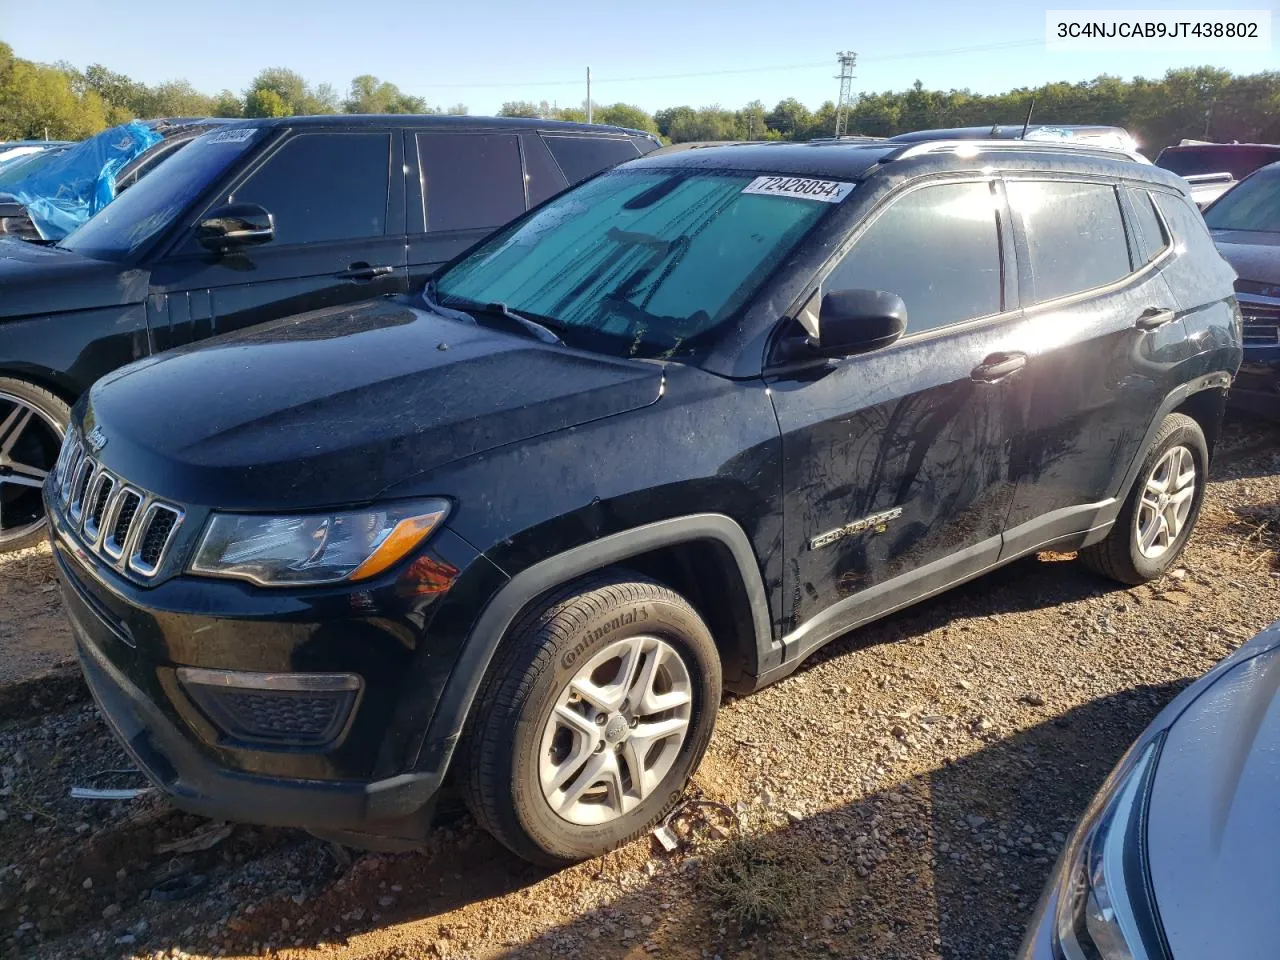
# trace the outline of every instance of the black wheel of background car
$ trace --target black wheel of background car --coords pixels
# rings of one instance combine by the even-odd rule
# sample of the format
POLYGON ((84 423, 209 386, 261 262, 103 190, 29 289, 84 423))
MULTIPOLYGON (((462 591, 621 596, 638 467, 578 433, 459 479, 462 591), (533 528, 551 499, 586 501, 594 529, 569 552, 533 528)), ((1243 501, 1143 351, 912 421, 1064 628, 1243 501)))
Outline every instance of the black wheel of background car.
POLYGON ((35 544, 45 534, 41 490, 45 477, 55 464, 69 419, 69 407, 63 400, 48 391, 21 380, 0 377, 0 554, 35 544))
POLYGON ((480 824, 521 857, 547 866, 560 866, 597 856, 647 832, 676 804, 710 739, 721 694, 720 661, 711 634, 695 610, 677 592, 634 573, 613 569, 561 589, 521 615, 503 640, 474 705, 457 764, 464 798, 480 824))
POLYGON ((1206 486, 1209 456, 1206 440, 1198 423, 1190 417, 1172 413, 1163 421, 1116 522, 1106 539, 1081 551, 1080 559, 1094 571, 1123 583, 1136 585, 1162 576, 1177 560, 1184 548, 1199 515, 1206 486))

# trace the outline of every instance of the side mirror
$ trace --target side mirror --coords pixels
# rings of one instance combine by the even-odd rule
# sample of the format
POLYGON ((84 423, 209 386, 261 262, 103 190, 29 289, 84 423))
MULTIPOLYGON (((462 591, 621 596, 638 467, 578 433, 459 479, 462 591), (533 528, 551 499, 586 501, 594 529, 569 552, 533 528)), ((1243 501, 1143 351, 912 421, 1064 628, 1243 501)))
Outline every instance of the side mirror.
POLYGON ((818 337, 809 344, 821 356, 836 358, 869 352, 890 345, 902 336, 907 327, 907 309, 901 297, 889 292, 865 289, 831 291, 823 296, 818 317, 818 337))
POLYGON ((235 247, 262 244, 274 238, 274 226, 272 214, 259 205, 250 203, 234 203, 217 207, 196 225, 196 238, 201 245, 211 250, 222 252, 235 247))

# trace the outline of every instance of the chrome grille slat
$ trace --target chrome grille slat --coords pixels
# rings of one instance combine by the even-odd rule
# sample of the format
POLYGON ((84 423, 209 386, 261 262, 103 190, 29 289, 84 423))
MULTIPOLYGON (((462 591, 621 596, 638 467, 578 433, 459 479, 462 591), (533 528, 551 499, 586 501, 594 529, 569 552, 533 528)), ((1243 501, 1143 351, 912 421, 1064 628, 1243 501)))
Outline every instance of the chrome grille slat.
POLYGON ((58 507, 66 518, 71 535, 115 570, 146 580, 155 577, 162 568, 185 516, 181 508, 154 498, 144 490, 131 485, 96 461, 72 429, 68 433, 54 469, 58 507))

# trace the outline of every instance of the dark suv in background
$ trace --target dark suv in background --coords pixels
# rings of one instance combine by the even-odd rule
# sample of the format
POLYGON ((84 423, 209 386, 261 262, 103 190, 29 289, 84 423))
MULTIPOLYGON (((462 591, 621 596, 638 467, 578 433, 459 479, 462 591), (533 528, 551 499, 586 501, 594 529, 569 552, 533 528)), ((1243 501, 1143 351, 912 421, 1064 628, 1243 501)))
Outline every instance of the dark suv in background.
POLYGON ((553 865, 595 855, 648 830, 674 806, 707 745, 724 688, 744 695, 790 674, 815 650, 846 631, 1040 549, 1078 551, 1088 566, 1126 584, 1157 578, 1178 558, 1197 519, 1227 391, 1242 355, 1233 277, 1178 177, 1104 149, 1023 142, 831 143, 722 146, 643 158, 613 169, 523 216, 441 270, 421 295, 320 310, 143 361, 103 379, 77 404, 57 468, 44 488, 57 563, 86 678, 120 740, 177 806, 216 817, 300 826, 357 845, 410 845, 421 840, 447 774, 485 827, 522 856, 553 865))
POLYGON ((133 163, 121 171, 121 196, 53 247, 0 238, 0 551, 30 543, 42 534, 39 483, 53 464, 70 405, 101 374, 154 352, 291 314, 422 287, 429 273, 506 221, 611 165, 649 153, 659 145, 649 134, 617 128, 549 121, 458 117, 314 116, 221 123, 213 133, 191 138, 205 121, 167 122, 168 138, 139 160, 182 149, 161 164, 133 163))

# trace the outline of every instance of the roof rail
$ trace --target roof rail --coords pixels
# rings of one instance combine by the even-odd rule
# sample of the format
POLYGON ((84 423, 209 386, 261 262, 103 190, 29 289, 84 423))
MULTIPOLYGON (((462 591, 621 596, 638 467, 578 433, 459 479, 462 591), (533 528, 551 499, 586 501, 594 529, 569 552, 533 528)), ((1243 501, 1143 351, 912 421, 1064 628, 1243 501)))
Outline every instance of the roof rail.
POLYGON ((1108 159, 1126 159, 1143 163, 1151 162, 1139 154, 1116 147, 1068 140, 1063 141, 1007 139, 962 139, 958 140, 942 140, 905 144, 903 149, 883 158, 881 162, 889 162, 934 153, 953 153, 961 155, 974 155, 987 152, 1008 152, 1066 154, 1078 155, 1085 154, 1108 159))

